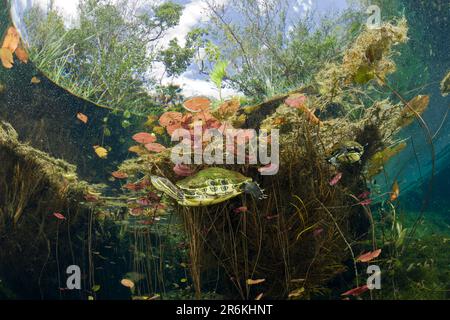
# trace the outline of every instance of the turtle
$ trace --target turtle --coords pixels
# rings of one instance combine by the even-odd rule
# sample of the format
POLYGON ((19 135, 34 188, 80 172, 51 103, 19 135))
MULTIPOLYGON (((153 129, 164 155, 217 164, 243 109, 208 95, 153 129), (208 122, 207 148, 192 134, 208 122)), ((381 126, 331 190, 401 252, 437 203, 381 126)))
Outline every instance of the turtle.
POLYGON ((176 185, 166 178, 157 176, 151 176, 151 183, 156 189, 164 193, 178 202, 182 206, 196 207, 201 206, 207 206, 221 203, 237 196, 243 193, 247 193, 261 200, 265 198, 264 192, 256 182, 240 173, 217 167, 211 167, 200 171, 194 175, 177 182, 176 185))
POLYGON ((361 161, 361 158, 364 152, 364 147, 357 142, 353 141, 344 141, 333 148, 332 153, 331 151, 331 156, 326 160, 335 166, 346 165, 351 165, 361 161))

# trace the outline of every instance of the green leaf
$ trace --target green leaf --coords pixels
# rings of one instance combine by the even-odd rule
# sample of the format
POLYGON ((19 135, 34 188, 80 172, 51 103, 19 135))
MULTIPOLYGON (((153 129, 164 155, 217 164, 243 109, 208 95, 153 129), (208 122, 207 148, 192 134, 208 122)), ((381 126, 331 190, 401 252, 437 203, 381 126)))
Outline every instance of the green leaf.
POLYGON ((95 285, 92 287, 92 291, 94 292, 98 292, 100 290, 101 286, 99 285, 95 285))
POLYGON ((215 66, 213 70, 210 75, 210 78, 213 83, 220 89, 222 86, 223 79, 225 78, 226 74, 226 68, 228 67, 229 63, 226 61, 219 61, 215 66))

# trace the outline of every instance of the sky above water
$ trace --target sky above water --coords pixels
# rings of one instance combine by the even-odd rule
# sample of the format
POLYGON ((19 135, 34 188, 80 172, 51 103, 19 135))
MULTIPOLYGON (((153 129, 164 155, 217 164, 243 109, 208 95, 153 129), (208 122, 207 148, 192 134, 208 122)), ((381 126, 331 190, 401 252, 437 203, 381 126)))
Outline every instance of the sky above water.
MULTIPOLYGON (((152 72, 158 79, 163 78, 162 82, 166 84, 171 83, 181 85, 186 96, 200 95, 205 95, 217 97, 217 89, 204 76, 200 76, 195 67, 189 69, 182 75, 174 79, 165 77, 162 65, 156 63, 152 72)), ((167 45, 172 38, 177 38, 182 45, 188 32, 200 24, 207 22, 203 0, 172 0, 175 2, 182 4, 184 8, 179 25, 169 31, 162 42, 163 46, 167 45)), ((347 8, 347 0, 289 0, 292 7, 291 16, 302 15, 311 10, 320 14, 336 12, 347 8)), ((64 16, 68 25, 76 23, 78 6, 79 0, 53 0, 56 7, 64 16)), ((18 21, 24 9, 35 3, 39 3, 44 8, 48 7, 50 0, 13 0, 13 16, 18 21)), ((160 3, 163 0, 137 0, 143 5, 160 3)), ((222 92, 225 97, 237 94, 236 92, 230 89, 226 89, 222 92)), ((217 3, 221 3, 225 5, 230 0, 216 0, 217 3)))

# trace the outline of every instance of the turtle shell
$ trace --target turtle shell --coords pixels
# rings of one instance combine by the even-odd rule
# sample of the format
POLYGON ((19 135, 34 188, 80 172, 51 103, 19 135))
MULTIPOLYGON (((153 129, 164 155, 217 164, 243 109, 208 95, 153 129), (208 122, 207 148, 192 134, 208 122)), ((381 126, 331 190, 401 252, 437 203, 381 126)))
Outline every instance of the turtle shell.
POLYGON ((176 183, 179 188, 186 190, 200 190, 206 188, 215 187, 234 186, 238 186, 246 182, 251 181, 251 178, 246 177, 238 172, 227 170, 227 169, 212 167, 203 170, 192 176, 182 180, 176 183))

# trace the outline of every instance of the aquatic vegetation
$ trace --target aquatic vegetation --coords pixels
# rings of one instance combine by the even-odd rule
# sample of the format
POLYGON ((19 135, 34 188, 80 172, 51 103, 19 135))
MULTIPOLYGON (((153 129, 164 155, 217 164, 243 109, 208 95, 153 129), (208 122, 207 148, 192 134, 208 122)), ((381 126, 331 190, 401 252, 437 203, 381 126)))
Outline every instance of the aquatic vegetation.
POLYGON ((316 79, 319 86, 319 92, 332 101, 341 102, 342 98, 343 90, 351 84, 361 85, 366 83, 373 79, 379 80, 384 79, 390 74, 395 72, 395 64, 391 59, 391 51, 393 46, 407 42, 408 38, 407 35, 408 29, 406 19, 398 20, 396 25, 388 23, 383 24, 379 30, 369 29, 364 30, 358 37, 349 49, 345 53, 341 64, 334 63, 325 68, 317 74, 316 79))
POLYGON ((429 96, 425 96, 419 95, 408 102, 404 109, 402 110, 401 117, 399 120, 398 125, 401 127, 407 126, 409 125, 428 108, 429 104, 430 98, 429 96))
POLYGON ((443 96, 447 96, 450 92, 450 71, 444 78, 441 83, 440 89, 443 96))
POLYGON ((388 163, 389 160, 398 154, 407 147, 406 142, 402 141, 402 142, 389 146, 382 150, 377 152, 368 160, 367 169, 366 173, 368 178, 372 178, 382 171, 384 166, 388 163))

